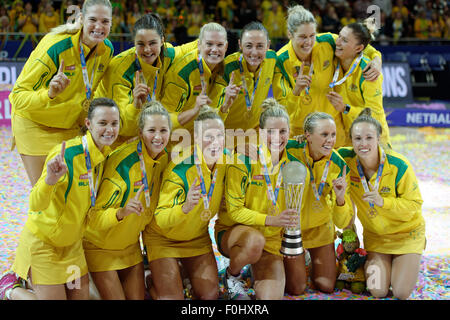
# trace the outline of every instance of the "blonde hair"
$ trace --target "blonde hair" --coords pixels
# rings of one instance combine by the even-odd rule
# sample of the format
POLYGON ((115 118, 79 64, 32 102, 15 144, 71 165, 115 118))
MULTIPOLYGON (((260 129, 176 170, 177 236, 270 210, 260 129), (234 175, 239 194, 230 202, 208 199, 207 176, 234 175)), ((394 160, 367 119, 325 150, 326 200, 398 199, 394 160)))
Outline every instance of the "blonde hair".
POLYGON ((312 23, 316 25, 316 21, 313 14, 308 10, 306 9, 301 5, 295 5, 295 6, 288 8, 287 27, 288 31, 292 34, 294 34, 299 26, 303 24, 307 24, 312 23))
POLYGON ((219 115, 216 110, 207 105, 203 105, 200 109, 200 110, 197 117, 196 117, 195 121, 202 121, 212 119, 218 119, 222 121, 223 122, 222 118, 219 115))
POLYGON ((201 42, 203 39, 205 31, 206 32, 218 32, 222 33, 225 37, 225 41, 227 42, 227 32, 225 28, 221 25, 217 23, 213 22, 211 22, 202 26, 202 27, 200 30, 199 35, 198 42, 201 42))
POLYGON ((290 121, 288 113, 285 107, 286 106, 281 105, 276 99, 272 98, 267 98, 262 102, 261 107, 263 110, 260 116, 259 123, 259 127, 264 130, 266 123, 267 119, 272 117, 277 118, 285 118, 289 126, 289 121, 290 121))
POLYGON ((304 132, 313 133, 315 128, 318 126, 318 122, 321 120, 330 120, 334 123, 335 122, 333 117, 329 114, 324 112, 313 112, 309 114, 308 114, 304 121, 303 129, 304 127, 304 132))
POLYGON ((164 106, 158 101, 153 101, 145 102, 142 107, 142 109, 139 115, 138 120, 138 126, 141 132, 143 130, 147 117, 153 115, 161 115, 166 117, 168 121, 170 131, 171 129, 172 131, 172 124, 170 116, 168 112, 164 106))
POLYGON ((85 0, 82 7, 81 11, 82 15, 78 14, 76 18, 74 23, 67 23, 56 27, 51 29, 49 33, 52 34, 74 34, 78 32, 82 27, 82 16, 85 16, 87 12, 87 8, 96 5, 102 5, 109 8, 111 12, 112 17, 112 6, 109 0, 85 0))

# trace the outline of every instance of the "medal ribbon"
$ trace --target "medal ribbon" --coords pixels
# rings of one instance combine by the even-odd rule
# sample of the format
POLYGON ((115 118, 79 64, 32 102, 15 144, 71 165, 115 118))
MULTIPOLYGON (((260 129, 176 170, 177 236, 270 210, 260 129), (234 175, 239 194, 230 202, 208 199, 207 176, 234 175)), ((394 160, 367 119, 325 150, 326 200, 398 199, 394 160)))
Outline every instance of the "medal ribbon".
POLYGON ((200 54, 199 55, 197 59, 200 76, 202 91, 206 92, 206 83, 204 77, 204 70, 202 62, 202 58, 200 54))
POLYGON ((254 85, 253 92, 251 96, 250 95, 248 91, 247 85, 244 73, 244 70, 242 62, 243 58, 242 54, 239 59, 239 68, 243 86, 245 93, 245 99, 246 103, 247 111, 251 110, 254 99, 255 94, 260 77, 262 69, 262 67, 260 68, 257 79, 254 85))
MULTIPOLYGON (((138 59, 137 52, 135 55, 135 61, 137 69, 140 73, 140 81, 146 84, 147 84, 147 82, 143 74, 142 67, 138 59)), ((148 102, 152 101, 152 98, 156 97, 155 96, 157 85, 158 73, 160 72, 156 71, 154 82, 152 95, 148 94, 147 99, 148 102)))
POLYGON ((310 183, 312 187, 316 200, 319 201, 322 194, 325 183, 328 175, 330 164, 330 160, 328 160, 325 166, 320 183, 319 188, 320 189, 317 189, 313 173, 312 168, 310 164, 306 155, 305 148, 303 151, 304 153, 305 161, 307 165, 310 172, 310 183))
POLYGON ((141 139, 137 145, 137 152, 139 157, 140 163, 141 175, 142 179, 142 183, 144 186, 144 191, 146 203, 146 207, 150 207, 150 192, 147 177, 145 166, 145 164, 142 151, 142 142, 141 139))
POLYGON ((86 136, 83 136, 82 139, 83 148, 84 152, 85 160, 87 170, 89 186, 90 190, 91 206, 94 207, 96 199, 96 196, 99 184, 99 180, 100 170, 97 177, 97 181, 94 187, 94 182, 90 157, 90 153, 89 153, 87 140, 86 136))
POLYGON ((91 79, 89 82, 89 77, 87 67, 84 51, 83 46, 81 40, 80 41, 79 45, 80 51, 80 56, 82 71, 83 80, 85 84, 86 96, 88 100, 90 100, 92 93, 92 86, 94 77, 94 73, 96 64, 97 55, 97 51, 96 49, 94 64, 91 75, 91 79))
POLYGON ((273 206, 276 207, 277 200, 279 192, 281 185, 282 176, 281 171, 285 164, 285 161, 280 167, 280 172, 279 172, 275 187, 275 192, 273 189, 270 178, 266 161, 263 153, 262 146, 259 146, 258 151, 263 168, 264 172, 264 176, 267 186, 267 194, 269 199, 272 203, 273 206))
POLYGON ((340 63, 338 62, 333 78, 333 80, 329 85, 330 88, 334 88, 333 87, 341 84, 346 81, 346 80, 354 71, 356 67, 359 63, 363 56, 362 52, 356 59, 355 61, 348 72, 345 74, 343 78, 336 82, 337 79, 339 75, 340 63))
MULTIPOLYGON (((383 169, 385 163, 386 155, 383 149, 381 147, 381 152, 382 154, 379 166, 377 172, 376 180, 375 182, 374 189, 378 191, 380 180, 381 182, 381 177, 383 169)), ((357 160, 356 158, 358 173, 365 192, 370 192, 370 190, 361 165, 358 158, 357 160)), ((369 202, 371 208, 375 207, 373 203, 369 202)))
POLYGON ((217 175, 218 169, 215 169, 211 182, 211 184, 207 195, 205 181, 203 175, 201 167, 201 163, 198 157, 196 150, 197 146, 194 146, 194 161, 200 180, 201 192, 205 209, 209 210, 209 206, 215 186, 217 175))

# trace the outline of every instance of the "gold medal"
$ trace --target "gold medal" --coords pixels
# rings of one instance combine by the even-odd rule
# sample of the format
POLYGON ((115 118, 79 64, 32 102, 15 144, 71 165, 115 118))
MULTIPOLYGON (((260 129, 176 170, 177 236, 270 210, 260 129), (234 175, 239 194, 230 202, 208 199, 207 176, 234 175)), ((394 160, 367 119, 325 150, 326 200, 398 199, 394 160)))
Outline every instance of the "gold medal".
POLYGON ((302 96, 302 103, 306 105, 307 105, 311 104, 312 100, 311 96, 308 94, 306 94, 302 96))
POLYGON ((272 216, 277 216, 279 214, 279 210, 277 206, 270 205, 272 206, 269 207, 269 211, 268 214, 272 216))
POLYGON ((312 207, 313 211, 318 212, 323 210, 323 207, 320 201, 321 200, 316 200, 312 203, 312 207))
POLYGON ((368 217, 371 218, 375 218, 377 216, 377 212, 375 208, 371 207, 369 207, 367 214, 368 217))
POLYGON ((82 104, 83 109, 86 111, 88 111, 90 106, 91 100, 89 99, 85 99, 82 104))
POLYGON ((204 209, 201 214, 200 216, 202 221, 208 221, 210 220, 212 216, 212 212, 208 209, 204 209))

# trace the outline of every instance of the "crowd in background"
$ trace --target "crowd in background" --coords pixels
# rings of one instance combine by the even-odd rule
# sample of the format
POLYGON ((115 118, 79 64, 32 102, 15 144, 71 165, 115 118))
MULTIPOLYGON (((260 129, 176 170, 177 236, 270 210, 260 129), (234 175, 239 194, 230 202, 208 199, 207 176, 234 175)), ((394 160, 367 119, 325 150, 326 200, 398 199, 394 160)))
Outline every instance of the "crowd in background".
MULTIPOLYGON (((393 1, 381 0, 327 0, 284 1, 254 0, 247 1, 229 0, 214 0, 210 1, 190 0, 112 0, 113 8, 113 19, 112 34, 128 34, 137 19, 147 12, 157 12, 163 20, 167 33, 172 38, 168 41, 178 42, 181 38, 197 37, 201 26, 206 22, 217 21, 228 29, 241 29, 247 22, 258 20, 266 26, 272 39, 286 38, 286 25, 287 7, 299 3, 314 13, 318 26, 318 32, 329 32, 338 33, 340 28, 352 22, 359 21, 369 16, 366 9, 372 4, 381 7, 379 38, 391 38, 394 42, 402 38, 434 39, 438 38, 450 39, 450 13, 448 0, 397 0, 393 1)), ((46 33, 53 27, 65 23, 70 16, 66 9, 71 5, 77 5, 81 7, 83 0, 5 0, 0 7, 0 32, 46 33)))

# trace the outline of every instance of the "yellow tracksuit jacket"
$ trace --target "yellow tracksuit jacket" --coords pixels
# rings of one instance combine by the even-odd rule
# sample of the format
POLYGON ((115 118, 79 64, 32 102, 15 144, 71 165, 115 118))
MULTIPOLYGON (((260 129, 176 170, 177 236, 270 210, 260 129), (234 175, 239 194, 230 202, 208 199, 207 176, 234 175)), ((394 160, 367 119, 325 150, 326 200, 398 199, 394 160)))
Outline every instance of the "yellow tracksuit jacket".
POLYGON ((315 196, 311 185, 304 190, 303 197, 304 205, 301 222, 302 230, 316 227, 321 225, 332 219, 335 225, 341 229, 348 225, 353 215, 353 212, 350 195, 350 177, 348 168, 346 178, 347 186, 344 206, 337 206, 332 181, 342 176, 343 170, 346 163, 334 148, 330 155, 318 161, 314 162, 310 156, 308 143, 304 143, 300 145, 304 148, 305 152, 302 152, 301 158, 306 164, 306 160, 311 164, 314 178, 318 190, 324 169, 328 160, 330 160, 329 170, 324 188, 320 199, 321 207, 321 211, 316 211, 314 207, 315 196))
MULTIPOLYGON (((266 226, 265 222, 269 213, 269 209, 272 205, 267 194, 267 185, 264 176, 264 170, 260 161, 251 160, 250 158, 242 154, 236 153, 234 159, 234 164, 227 165, 225 191, 226 211, 220 211, 215 227, 216 236, 221 231, 230 229, 234 225, 241 224, 250 226, 261 232, 266 239, 264 250, 275 255, 281 255, 280 252, 283 229, 282 227, 266 226)), ((280 167, 284 162, 299 161, 306 166, 301 158, 302 147, 296 140, 290 140, 282 154, 281 159, 276 166, 272 165, 270 152, 267 146, 263 145, 263 151, 267 165, 273 189, 274 189, 279 175, 281 172, 280 167)), ((277 200, 277 206, 280 212, 286 209, 285 200, 285 191, 282 183, 277 200)), ((309 186, 309 172, 307 172, 305 183, 305 191, 309 186)))
MULTIPOLYGON (((164 88, 164 95, 161 100, 162 103, 170 113, 173 126, 174 129, 183 128, 192 131, 195 122, 192 120, 182 126, 178 121, 178 115, 182 112, 194 108, 197 96, 201 93, 202 90, 197 58, 199 53, 198 48, 184 55, 170 70, 166 76, 164 88)), ((221 76, 223 72, 218 65, 218 70, 212 73, 205 61, 202 59, 205 83, 207 87, 207 95, 212 101, 211 108, 220 108, 222 102, 219 99, 220 94, 226 85, 221 76)), ((225 115, 218 111, 223 119, 225 115)))
MULTIPOLYGON (((42 175, 30 193, 28 218, 24 226, 43 241, 57 247, 70 246, 82 238, 86 223, 86 217, 91 205, 89 184, 83 146, 80 136, 67 141, 64 159, 69 171, 54 185, 50 186, 44 182, 47 175, 47 167, 45 163, 42 175)), ((97 148, 89 132, 87 132, 87 139, 91 162, 94 186, 102 175, 104 161, 111 149, 105 146, 103 152, 97 148)), ((47 157, 46 163, 60 153, 61 145, 54 147, 47 157)))
MULTIPOLYGON (((357 155, 352 147, 339 148, 339 154, 344 158, 350 169, 350 190, 352 198, 357 208, 358 217, 363 227, 364 247, 369 251, 394 254, 411 253, 422 253, 425 239, 425 223, 422 213, 422 199, 417 179, 410 163, 405 157, 390 149, 385 149, 386 158, 378 190, 384 201, 383 207, 374 206, 375 212, 369 212, 370 204, 361 199, 365 192, 360 179, 357 168, 357 155)), ((367 181, 375 186, 377 172, 367 181)), ((379 154, 381 159, 381 151, 379 147, 379 154)))
POLYGON ((84 238, 89 242, 102 249, 121 250, 138 242, 140 233, 151 221, 158 202, 162 174, 168 163, 168 155, 166 151, 154 160, 148 153, 143 140, 136 140, 120 147, 110 154, 105 163, 105 168, 95 207, 91 208, 88 215, 88 223, 84 238), (142 153, 144 160, 150 194, 150 207, 146 207, 145 194, 141 193, 140 200, 145 210, 139 215, 132 213, 120 221, 117 220, 116 214, 118 210, 125 207, 130 199, 134 198, 142 184, 141 168, 137 148, 139 141, 142 143, 142 153))
MULTIPOLYGON (((120 136, 125 137, 132 137, 138 135, 137 120, 140 110, 135 108, 134 101, 133 90, 135 86, 135 74, 138 69, 135 60, 136 52, 136 48, 132 47, 114 57, 108 67, 96 93, 96 97, 107 97, 113 99, 119 107, 121 112, 122 125, 120 131, 120 136)), ((164 80, 170 67, 172 66, 177 58, 181 57, 186 53, 197 48, 197 41, 193 41, 182 46, 174 47, 169 43, 165 43, 164 57, 163 61, 158 57, 155 66, 145 63, 138 57, 144 77, 150 90, 150 94, 153 95, 155 77, 158 71, 157 84, 155 94, 152 98, 160 101, 163 95, 164 80)))
MULTIPOLYGON (((261 103, 266 99, 272 86, 274 96, 281 104, 285 105, 286 96, 282 94, 286 94, 286 90, 282 90, 279 82, 274 82, 274 74, 279 71, 276 67, 276 53, 272 50, 268 50, 264 60, 255 73, 249 71, 245 58, 242 59, 243 71, 249 95, 253 94, 255 83, 259 77, 256 91, 254 92, 250 118, 245 117, 247 110, 245 98, 245 90, 242 88, 229 110, 225 115, 225 127, 228 129, 256 129, 259 125, 259 118, 262 111, 260 107, 261 103)), ((232 72, 234 72, 234 83, 238 86, 244 86, 240 72, 240 65, 239 60, 242 53, 236 52, 226 57, 224 61, 225 64, 224 81, 229 84, 232 72)), ((225 97, 225 91, 221 95, 225 97)))
MULTIPOLYGON (((187 194, 195 179, 200 183, 197 169, 194 163, 194 157, 192 152, 188 158, 180 157, 172 161, 164 174, 158 206, 155 213, 155 221, 158 228, 150 225, 151 232, 157 232, 160 227, 161 236, 175 242, 185 241, 187 246, 189 246, 189 241, 199 238, 205 237, 210 243, 208 230, 209 220, 202 219, 201 214, 204 209, 203 197, 201 197, 197 205, 193 210, 186 214, 182 210, 182 205, 185 203, 187 194)), ((205 182, 206 193, 208 193, 214 173, 214 170, 218 170, 214 190, 208 206, 212 213, 211 219, 217 212, 218 213, 223 196, 225 171, 226 163, 232 161, 230 152, 226 149, 220 163, 216 163, 215 167, 212 172, 207 166, 199 147, 195 146, 197 149, 199 159, 202 161, 201 168, 205 182)))
MULTIPOLYGON (((334 57, 335 43, 338 35, 329 33, 318 34, 312 51, 313 72, 311 85, 308 96, 304 89, 299 96, 294 96, 292 92, 302 63, 297 57, 291 42, 288 43, 277 52, 278 59, 277 63, 278 67, 281 72, 276 74, 275 78, 276 82, 281 82, 282 89, 286 91, 287 99, 287 106, 291 121, 291 135, 303 134, 303 124, 304 120, 309 113, 316 111, 321 111, 332 115, 335 120, 337 132, 337 136, 336 147, 343 146, 345 141, 345 131, 341 113, 336 110, 325 95, 330 91, 329 85, 332 81, 334 72, 333 61, 334 57)), ((369 45, 365 50, 370 57, 380 56, 382 54, 369 45)), ((309 74, 310 66, 304 66, 303 74, 309 74)))
MULTIPOLYGON (((46 35, 32 52, 16 82, 9 97, 12 107, 12 113, 46 126, 65 129, 73 128, 78 125, 83 124, 87 111, 83 109, 82 104, 86 98, 85 85, 83 79, 79 48, 81 30, 77 33, 72 35, 68 34, 46 35), (70 83, 63 92, 53 99, 48 98, 48 90, 51 79, 58 71, 61 60, 64 60, 64 73, 70 79, 70 83)), ((83 45, 85 56, 88 57, 86 63, 90 81, 95 61, 95 68, 92 89, 92 97, 112 58, 114 49, 110 41, 106 38, 103 43, 98 45, 96 59, 94 54, 89 55, 90 50, 87 46, 83 45)))
MULTIPOLYGON (((335 87, 335 91, 342 96, 345 103, 350 105, 350 111, 346 114, 341 113, 346 134, 346 146, 351 146, 351 140, 349 136, 349 130, 352 123, 364 108, 369 107, 372 111, 372 116, 380 122, 382 129, 381 142, 385 145, 390 145, 390 139, 389 130, 383 106, 382 84, 383 80, 383 76, 381 74, 376 81, 367 81, 362 74, 362 70, 366 67, 370 60, 364 55, 359 64, 354 71, 351 76, 349 76, 345 82, 335 87)), ((340 80, 343 76, 342 66, 339 72, 340 74, 338 78, 340 80)), ((335 60, 333 65, 337 66, 337 60, 335 60)))

